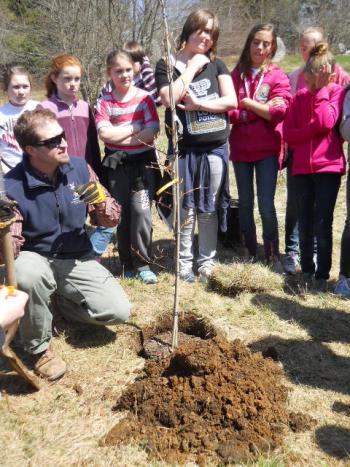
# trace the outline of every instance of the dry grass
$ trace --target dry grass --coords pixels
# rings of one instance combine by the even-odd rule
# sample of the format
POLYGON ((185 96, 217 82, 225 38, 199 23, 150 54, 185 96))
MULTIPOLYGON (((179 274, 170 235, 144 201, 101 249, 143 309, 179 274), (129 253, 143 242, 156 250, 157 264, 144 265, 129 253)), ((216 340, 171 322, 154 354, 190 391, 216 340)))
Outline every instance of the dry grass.
MULTIPOLYGON (((350 302, 342 300, 332 294, 306 293, 297 287, 297 279, 284 289, 276 286, 274 275, 262 266, 245 264, 244 269, 251 267, 265 291, 260 292, 244 291, 235 297, 224 296, 198 283, 181 285, 180 310, 195 313, 206 318, 231 341, 238 337, 257 351, 273 345, 286 372, 285 382, 289 389, 289 409, 309 414, 318 421, 314 430, 306 433, 289 433, 283 450, 260 459, 256 466, 331 466, 350 465, 348 461, 339 459, 339 444, 350 447, 349 415, 350 411, 350 332, 350 302)), ((0 464, 7 466, 30 465, 125 466, 160 466, 165 464, 151 464, 141 446, 127 445, 121 448, 99 447, 99 439, 117 422, 119 415, 111 410, 118 396, 126 385, 133 380, 144 362, 136 353, 138 341, 136 328, 126 325, 101 329, 74 326, 57 319, 58 334, 54 339, 55 346, 69 364, 69 371, 65 378, 53 385, 45 385, 39 393, 28 393, 24 385, 8 374, 1 377, 0 386, 3 390, 0 400, 0 443, 6 456, 0 464)), ((132 322, 142 327, 157 322, 163 313, 171 313, 174 287, 172 244, 169 234, 155 216, 155 247, 161 257, 158 261, 164 268, 159 273, 160 283, 155 286, 145 286, 136 280, 121 281, 134 305, 132 322)), ((342 188, 335 217, 335 266, 332 271, 332 281, 336 279, 339 251, 339 240, 343 226, 345 193, 342 188)), ((219 258, 227 261, 237 256, 237 252, 220 249, 219 258)), ((117 260, 112 257, 104 259, 109 269, 118 270, 117 260)), ((282 178, 278 185, 278 201, 284 198, 285 185, 282 178)), ((227 271, 230 265, 221 265, 217 269, 227 271)), ((243 265, 232 265, 233 270, 238 271, 243 265)))
POLYGON ((261 264, 255 264, 248 262, 241 262, 237 260, 230 264, 219 264, 216 266, 212 276, 209 281, 209 286, 214 290, 224 295, 233 296, 233 297, 243 292, 251 292, 255 293, 260 292, 264 292, 282 288, 284 283, 283 278, 279 275, 275 273, 265 266, 261 264))

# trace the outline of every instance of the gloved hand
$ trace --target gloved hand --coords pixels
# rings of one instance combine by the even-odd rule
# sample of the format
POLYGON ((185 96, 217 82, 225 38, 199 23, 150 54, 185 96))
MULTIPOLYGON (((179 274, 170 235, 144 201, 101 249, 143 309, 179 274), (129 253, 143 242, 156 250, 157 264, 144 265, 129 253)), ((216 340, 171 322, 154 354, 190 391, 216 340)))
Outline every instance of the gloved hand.
POLYGON ((102 185, 98 182, 94 181, 95 182, 90 182, 85 184, 79 185, 75 190, 81 200, 88 204, 100 204, 106 200, 106 196, 105 191, 102 185))
POLYGON ((13 210, 13 206, 17 204, 15 201, 7 199, 0 199, 0 230, 4 229, 13 223, 15 219, 15 214, 13 210))

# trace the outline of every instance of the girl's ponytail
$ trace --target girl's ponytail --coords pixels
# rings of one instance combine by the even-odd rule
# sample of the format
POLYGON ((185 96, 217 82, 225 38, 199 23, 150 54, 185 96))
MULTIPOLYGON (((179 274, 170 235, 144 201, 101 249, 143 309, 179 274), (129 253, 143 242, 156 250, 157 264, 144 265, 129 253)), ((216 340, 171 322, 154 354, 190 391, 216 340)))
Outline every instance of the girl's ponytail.
POLYGON ((327 42, 320 42, 314 46, 310 53, 310 57, 319 57, 329 52, 329 46, 327 42))
POLYGON ((329 46, 327 42, 323 41, 316 44, 314 48, 311 50, 309 58, 304 68, 304 71, 313 75, 317 75, 319 72, 321 67, 328 64, 331 65, 331 71, 333 72, 335 68, 335 59, 333 55, 329 49, 329 46))

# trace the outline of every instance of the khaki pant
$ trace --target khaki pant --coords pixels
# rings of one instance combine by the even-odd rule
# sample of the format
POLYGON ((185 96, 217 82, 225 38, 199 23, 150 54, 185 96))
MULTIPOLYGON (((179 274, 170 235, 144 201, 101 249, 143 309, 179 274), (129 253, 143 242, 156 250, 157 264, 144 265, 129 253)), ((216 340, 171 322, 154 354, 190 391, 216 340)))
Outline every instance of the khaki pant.
POLYGON ((123 323, 129 318, 131 306, 122 288, 108 270, 93 259, 92 254, 78 260, 72 259, 58 259, 23 250, 15 261, 18 287, 29 294, 29 299, 24 316, 21 321, 19 330, 21 343, 24 349, 33 354, 41 353, 47 349, 52 336, 52 315, 50 309, 50 298, 53 293, 57 292, 57 303, 60 311, 67 320, 100 325, 123 323))

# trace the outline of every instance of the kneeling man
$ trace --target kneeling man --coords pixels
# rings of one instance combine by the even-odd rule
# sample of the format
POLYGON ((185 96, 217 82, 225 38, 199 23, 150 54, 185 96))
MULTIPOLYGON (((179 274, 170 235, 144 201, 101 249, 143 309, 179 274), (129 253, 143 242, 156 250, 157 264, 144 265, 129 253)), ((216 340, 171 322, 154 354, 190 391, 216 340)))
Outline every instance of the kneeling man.
POLYGON ((95 261, 90 241, 85 229, 86 218, 89 213, 92 224, 107 227, 117 226, 120 219, 120 206, 101 185, 91 167, 81 158, 68 156, 64 132, 58 123, 55 114, 48 110, 34 110, 23 114, 18 120, 14 130, 15 136, 23 151, 23 161, 5 175, 5 186, 8 197, 16 202, 11 206, 13 218, 0 219, 0 228, 11 223, 18 288, 28 293, 29 299, 19 329, 21 343, 26 351, 33 355, 35 372, 52 382, 66 372, 66 364, 53 350, 50 343, 52 336, 52 315, 50 311, 50 297, 56 292, 56 302, 61 312, 67 320, 100 325, 121 323, 128 319, 131 306, 122 288, 108 270, 95 261))

